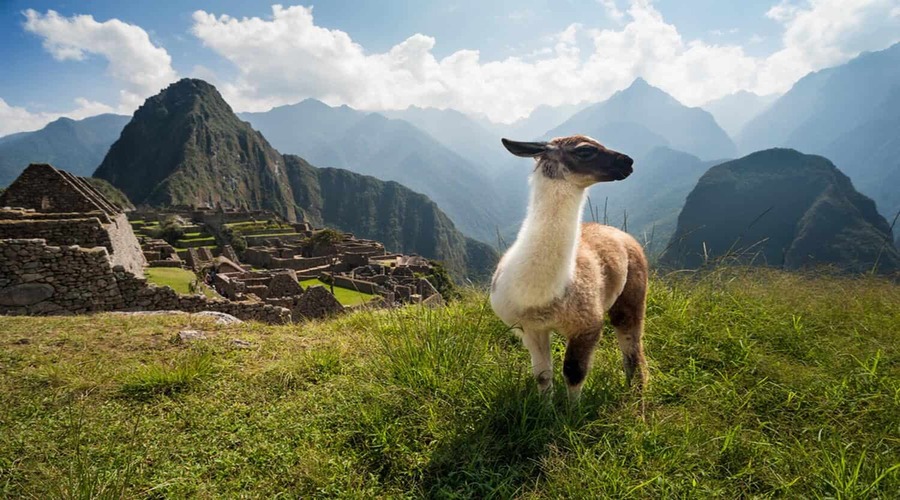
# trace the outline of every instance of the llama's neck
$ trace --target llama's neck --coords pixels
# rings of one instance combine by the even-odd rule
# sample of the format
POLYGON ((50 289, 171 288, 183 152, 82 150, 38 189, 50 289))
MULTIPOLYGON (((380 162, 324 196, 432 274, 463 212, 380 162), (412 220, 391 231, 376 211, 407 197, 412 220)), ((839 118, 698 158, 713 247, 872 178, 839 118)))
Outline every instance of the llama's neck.
POLYGON ((530 199, 526 218, 514 243, 508 253, 506 265, 515 268, 517 294, 522 304, 532 306, 542 305, 562 296, 574 277, 576 256, 580 235, 582 211, 586 197, 585 190, 562 181, 549 179, 537 172, 532 176, 530 199))

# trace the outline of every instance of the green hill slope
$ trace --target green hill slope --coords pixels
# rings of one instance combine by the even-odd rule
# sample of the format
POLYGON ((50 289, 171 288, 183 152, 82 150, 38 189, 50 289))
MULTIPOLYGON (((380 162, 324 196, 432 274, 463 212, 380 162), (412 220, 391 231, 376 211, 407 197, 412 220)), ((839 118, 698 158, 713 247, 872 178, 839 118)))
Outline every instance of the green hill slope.
POLYGON ((560 372, 563 348, 560 338, 553 339, 556 391, 550 402, 539 399, 531 379, 527 350, 485 307, 486 297, 477 293, 445 309, 408 308, 383 312, 361 311, 333 321, 278 327, 257 324, 217 325, 214 320, 176 315, 141 316, 105 315, 45 318, 0 317, 0 478, 0 498, 60 498, 103 489, 109 497, 185 497, 521 498, 893 498, 900 489, 900 449, 896 446, 900 383, 900 286, 872 277, 848 279, 761 270, 726 270, 682 280, 652 278, 649 295, 646 344, 651 374, 645 421, 638 416, 636 397, 625 388, 620 356, 611 331, 601 341, 580 404, 568 405, 560 372), (188 344, 169 341, 184 329, 205 331, 209 339, 188 344), (236 348, 232 338, 250 342, 250 349, 236 348))
POLYGON ((794 269, 825 264, 856 272, 870 271, 877 262, 880 272, 892 272, 900 269, 900 255, 891 243, 893 238, 889 224, 877 211, 872 200, 856 191, 848 178, 825 158, 786 149, 771 149, 718 165, 705 173, 691 192, 678 218, 678 226, 663 261, 668 265, 695 268, 714 258, 736 252, 757 263, 794 269))

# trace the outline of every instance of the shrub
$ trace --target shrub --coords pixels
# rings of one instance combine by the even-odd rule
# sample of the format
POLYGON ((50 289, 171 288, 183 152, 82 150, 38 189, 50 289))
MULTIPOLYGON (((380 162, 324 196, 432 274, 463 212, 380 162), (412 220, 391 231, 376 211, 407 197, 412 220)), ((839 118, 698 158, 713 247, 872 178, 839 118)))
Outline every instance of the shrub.
POLYGON ((178 241, 184 237, 185 231, 181 220, 176 216, 171 216, 162 222, 159 226, 160 227, 149 230, 149 232, 152 237, 162 239, 171 245, 176 246, 178 241))

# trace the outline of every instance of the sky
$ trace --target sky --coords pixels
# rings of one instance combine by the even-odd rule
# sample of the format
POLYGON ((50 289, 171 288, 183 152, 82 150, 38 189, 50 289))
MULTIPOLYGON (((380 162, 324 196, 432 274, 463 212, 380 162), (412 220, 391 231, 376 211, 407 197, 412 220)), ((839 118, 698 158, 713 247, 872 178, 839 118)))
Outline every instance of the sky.
POLYGON ((784 92, 807 73, 843 63, 864 51, 880 50, 900 41, 900 0, 447 0, 313 1, 291 5, 253 0, 55 1, 0 0, 0 135, 38 129, 62 115, 77 119, 105 112, 130 114, 147 98, 181 77, 195 77, 214 83, 235 111, 261 111, 313 97, 332 105, 344 104, 363 110, 403 109, 409 106, 448 108, 506 123, 525 117, 537 106, 601 101, 641 77, 692 107, 743 89, 763 95, 784 92))

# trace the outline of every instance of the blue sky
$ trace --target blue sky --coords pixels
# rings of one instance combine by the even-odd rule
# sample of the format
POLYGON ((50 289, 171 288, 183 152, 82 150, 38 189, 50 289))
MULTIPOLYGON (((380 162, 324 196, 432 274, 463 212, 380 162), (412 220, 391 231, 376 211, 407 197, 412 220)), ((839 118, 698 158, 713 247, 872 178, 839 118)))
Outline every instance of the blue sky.
POLYGON ((230 0, 129 2, 104 0, 82 1, 0 1, 0 52, 5 68, 0 73, 0 134, 37 128, 58 115, 81 117, 106 111, 127 113, 176 78, 195 75, 212 81, 236 110, 261 110, 311 97, 364 109, 400 109, 410 105, 448 107, 506 122, 526 116, 533 107, 604 99, 640 75, 691 106, 743 89, 764 93, 782 92, 807 72, 843 62, 864 50, 880 50, 900 40, 900 0, 567 0, 473 1, 430 2, 405 0, 371 2, 336 0, 274 6, 272 2, 230 0))

